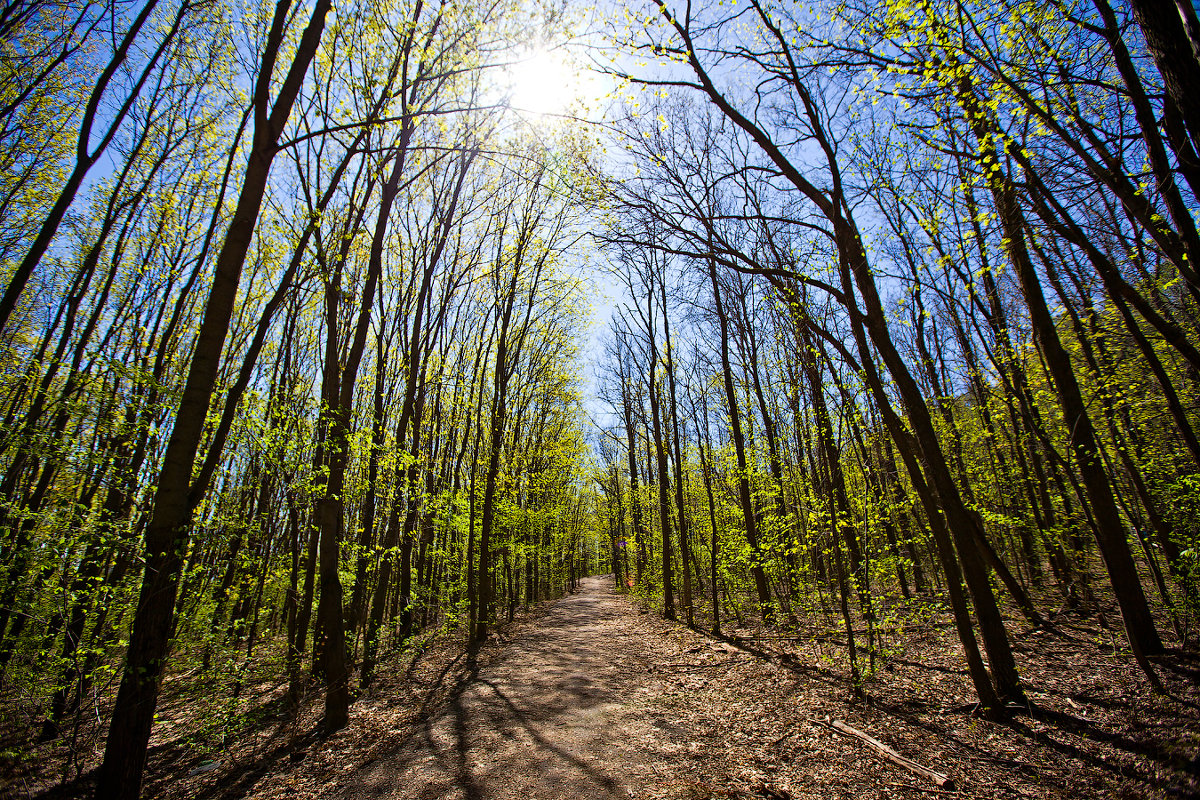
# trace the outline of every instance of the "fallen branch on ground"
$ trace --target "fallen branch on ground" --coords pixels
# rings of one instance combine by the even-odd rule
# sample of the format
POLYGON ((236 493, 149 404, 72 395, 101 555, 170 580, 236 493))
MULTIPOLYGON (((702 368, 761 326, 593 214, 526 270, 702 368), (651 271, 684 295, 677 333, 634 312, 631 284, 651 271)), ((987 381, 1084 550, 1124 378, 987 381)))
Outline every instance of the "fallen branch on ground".
POLYGON ((907 784, 897 783, 889 783, 885 785, 890 788, 899 788, 914 791, 933 794, 959 794, 954 790, 945 790, 907 784))
POLYGON ((947 776, 929 769, 901 755, 891 748, 867 734, 839 720, 833 720, 830 726, 840 732, 858 739, 874 749, 889 761, 929 780, 942 789, 950 791, 956 790, 953 780, 947 776))

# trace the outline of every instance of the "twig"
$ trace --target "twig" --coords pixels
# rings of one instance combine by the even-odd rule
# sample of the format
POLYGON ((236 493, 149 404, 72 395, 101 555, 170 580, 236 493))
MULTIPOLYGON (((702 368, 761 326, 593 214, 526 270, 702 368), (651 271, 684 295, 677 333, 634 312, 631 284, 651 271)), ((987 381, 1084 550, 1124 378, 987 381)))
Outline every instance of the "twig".
POLYGON ((929 769, 901 755, 893 749, 867 734, 839 720, 833 720, 830 726, 842 733, 856 738, 873 748, 889 761, 929 780, 942 789, 953 791, 955 788, 953 780, 947 776, 929 769))
POLYGON ((948 790, 931 788, 908 784, 896 783, 884 784, 891 788, 901 788, 933 794, 937 794, 956 795, 960 793, 956 790, 948 790))
POLYGON ((694 664, 679 662, 681 663, 668 663, 656 665, 660 668, 668 668, 677 670, 684 669, 697 669, 706 668, 727 667, 731 666, 730 662, 721 662, 702 664, 694 664))

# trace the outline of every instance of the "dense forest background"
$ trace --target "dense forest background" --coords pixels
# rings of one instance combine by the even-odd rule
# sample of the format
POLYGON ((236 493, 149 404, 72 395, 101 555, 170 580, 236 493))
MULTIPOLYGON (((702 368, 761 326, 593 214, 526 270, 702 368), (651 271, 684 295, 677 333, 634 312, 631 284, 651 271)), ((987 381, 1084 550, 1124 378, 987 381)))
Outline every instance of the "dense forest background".
POLYGON ((70 742, 62 781, 96 766, 99 797, 138 797, 164 679, 220 731, 237 728, 248 682, 277 681, 284 704, 321 690, 326 731, 337 730, 386 657, 436 633, 480 642, 521 608, 571 590, 581 576, 603 572, 670 618, 718 632, 726 621, 841 638, 834 661, 856 693, 887 658, 887 634, 944 611, 952 617, 981 713, 1000 718, 1028 705, 1010 634, 1015 623, 1052 630, 1061 614, 1093 614, 1116 631, 1154 690, 1163 655, 1195 650, 1200 619, 1200 404, 1200 25, 1190 2, 958 0, 777 4, 763 0, 609 10, 511 2, 254 3, 10 0, 0 5, 0 360, 0 653, 7 767, 28 763, 42 742, 70 742), (549 47, 611 79, 609 99, 538 114, 515 106, 512 64, 549 47), (602 347, 588 348, 597 284, 614 295, 602 347))

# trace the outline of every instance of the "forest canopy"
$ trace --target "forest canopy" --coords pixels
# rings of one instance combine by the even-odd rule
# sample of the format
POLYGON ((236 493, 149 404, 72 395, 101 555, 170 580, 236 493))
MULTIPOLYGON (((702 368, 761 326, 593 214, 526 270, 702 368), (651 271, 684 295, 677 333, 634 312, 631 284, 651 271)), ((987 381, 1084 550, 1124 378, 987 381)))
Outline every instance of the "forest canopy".
POLYGON ((857 693, 886 657, 882 632, 936 600, 952 620, 981 713, 999 718, 1029 704, 1011 637, 1015 625, 1052 629, 1061 613, 1109 614, 1149 685, 1161 689, 1155 658, 1197 646, 1200 419, 1200 26, 1191 2, 1135 0, 646 3, 616 10, 550 2, 415 0, 223 4, 216 0, 0 1, 0 702, 14 721, 14 770, 43 742, 71 742, 62 781, 95 768, 97 797, 138 797, 165 679, 185 675, 209 718, 238 726, 237 699, 249 684, 276 680, 285 706, 319 688, 327 733, 338 730, 387 657, 441 633, 479 644, 520 610, 573 589, 582 576, 606 572, 669 619, 718 632, 730 618, 780 630, 837 629, 846 683, 857 693), (612 311, 597 337, 590 304, 612 311))

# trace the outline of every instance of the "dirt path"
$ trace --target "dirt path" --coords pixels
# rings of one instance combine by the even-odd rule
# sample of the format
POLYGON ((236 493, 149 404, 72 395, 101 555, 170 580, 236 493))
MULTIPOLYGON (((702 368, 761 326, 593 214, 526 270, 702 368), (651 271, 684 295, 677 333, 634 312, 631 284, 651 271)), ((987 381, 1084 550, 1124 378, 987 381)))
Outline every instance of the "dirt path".
POLYGON ((888 658, 857 700, 849 694, 842 648, 826 634, 797 637, 747 629, 731 630, 723 642, 663 619, 612 591, 606 577, 584 579, 580 590, 509 625, 471 660, 456 639, 398 657, 352 708, 351 724, 331 737, 320 737, 314 702, 307 716, 244 738, 217 771, 163 764, 151 795, 178 800, 352 800, 363 799, 536 800, 631 798, 642 800, 784 800, 804 798, 924 798, 938 795, 932 784, 880 758, 858 740, 834 733, 825 721, 838 718, 882 740, 905 756, 953 777, 963 799, 1113 797, 1164 800, 1200 796, 1200 662, 1163 660, 1161 674, 1174 698, 1150 694, 1132 660, 1104 647, 1097 630, 1065 621, 1059 637, 1023 630, 1014 636, 1034 708, 1004 724, 978 719, 952 626, 927 624, 883 639, 888 658))
POLYGON ((657 725, 649 707, 664 688, 647 670, 646 634, 630 624, 629 603, 612 592, 603 578, 585 578, 580 591, 557 602, 546 615, 508 641, 500 655, 484 668, 472 671, 462 689, 446 708, 429 719, 393 752, 382 754, 348 781, 347 798, 556 798, 625 798, 638 795, 667 776, 656 765, 666 764, 680 748, 671 732, 657 725))

